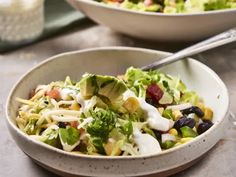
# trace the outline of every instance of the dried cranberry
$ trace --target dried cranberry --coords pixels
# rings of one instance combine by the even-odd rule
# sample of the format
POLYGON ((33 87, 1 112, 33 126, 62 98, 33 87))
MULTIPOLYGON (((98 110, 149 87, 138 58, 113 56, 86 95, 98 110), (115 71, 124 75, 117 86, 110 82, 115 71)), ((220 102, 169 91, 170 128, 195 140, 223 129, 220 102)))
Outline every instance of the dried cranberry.
POLYGON ((157 84, 151 83, 153 84, 151 84, 148 86, 146 91, 148 96, 156 103, 160 102, 159 101, 162 97, 164 93, 157 84))
POLYGON ((208 120, 205 120, 201 123, 200 123, 197 129, 198 134, 201 134, 208 130, 212 125, 213 127, 213 123, 212 122, 208 120))
POLYGON ((187 127, 193 128, 194 127, 196 122, 195 121, 195 120, 191 118, 186 118, 188 117, 184 116, 183 117, 176 121, 174 125, 174 128, 178 130, 180 130, 180 128, 184 126, 189 126, 187 127))

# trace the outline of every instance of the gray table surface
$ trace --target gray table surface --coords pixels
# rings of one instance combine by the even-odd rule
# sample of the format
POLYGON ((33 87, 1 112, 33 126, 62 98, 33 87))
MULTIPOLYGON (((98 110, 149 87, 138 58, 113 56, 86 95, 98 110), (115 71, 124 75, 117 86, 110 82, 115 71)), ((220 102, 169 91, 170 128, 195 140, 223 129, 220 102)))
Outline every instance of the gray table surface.
MULTIPOLYGON (((149 42, 135 39, 113 32, 107 28, 91 24, 83 26, 79 29, 57 37, 49 39, 31 46, 6 54, 0 56, 0 140, 0 177, 44 177, 55 176, 34 163, 19 149, 10 135, 7 129, 5 119, 5 111, 6 101, 9 91, 20 76, 29 69, 50 56, 64 52, 75 50, 80 50, 86 48, 108 46, 129 46, 149 48, 160 50, 172 51, 176 51, 190 44, 169 44, 149 42)), ((218 177, 223 176, 232 177, 236 177, 236 128, 231 124, 227 130, 223 138, 206 156, 206 157, 192 167, 174 176, 191 177, 218 177)), ((196 56, 197 59, 211 67, 224 81, 228 88, 231 100, 230 110, 236 115, 236 43, 212 50, 196 56)))

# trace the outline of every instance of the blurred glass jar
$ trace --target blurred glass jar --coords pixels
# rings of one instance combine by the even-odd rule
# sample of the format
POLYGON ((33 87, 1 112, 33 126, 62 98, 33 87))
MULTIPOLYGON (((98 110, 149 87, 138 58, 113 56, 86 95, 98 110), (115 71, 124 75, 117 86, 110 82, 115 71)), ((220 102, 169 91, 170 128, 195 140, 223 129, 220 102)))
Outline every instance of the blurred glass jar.
POLYGON ((0 0, 0 40, 13 43, 18 43, 30 41, 36 38, 42 33, 44 26, 44 0, 0 0))

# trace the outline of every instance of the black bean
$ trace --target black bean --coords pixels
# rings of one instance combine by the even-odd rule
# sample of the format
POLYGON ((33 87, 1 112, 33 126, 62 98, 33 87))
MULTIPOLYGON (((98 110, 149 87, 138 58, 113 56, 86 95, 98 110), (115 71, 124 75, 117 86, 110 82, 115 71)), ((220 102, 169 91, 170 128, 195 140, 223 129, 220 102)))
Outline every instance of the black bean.
POLYGON ((183 117, 176 121, 174 125, 174 128, 178 130, 180 130, 180 128, 184 126, 189 126, 187 127, 193 128, 194 127, 196 122, 195 121, 195 120, 191 118, 186 118, 188 117, 184 116, 183 117))
POLYGON ((60 128, 67 128, 65 127, 69 124, 68 123, 64 122, 58 122, 59 129, 60 128))
POLYGON ((154 133, 158 141, 161 143, 161 132, 153 129, 152 130, 154 133))
POLYGON ((49 104, 49 103, 46 99, 44 102, 45 104, 49 104))
POLYGON ((202 118, 204 116, 204 112, 198 107, 196 106, 192 106, 192 107, 182 110, 181 109, 182 114, 187 115, 193 113, 195 113, 197 116, 202 118))
POLYGON ((208 130, 212 125, 213 127, 213 123, 209 120, 205 120, 201 123, 200 123, 197 129, 198 134, 201 134, 208 130))

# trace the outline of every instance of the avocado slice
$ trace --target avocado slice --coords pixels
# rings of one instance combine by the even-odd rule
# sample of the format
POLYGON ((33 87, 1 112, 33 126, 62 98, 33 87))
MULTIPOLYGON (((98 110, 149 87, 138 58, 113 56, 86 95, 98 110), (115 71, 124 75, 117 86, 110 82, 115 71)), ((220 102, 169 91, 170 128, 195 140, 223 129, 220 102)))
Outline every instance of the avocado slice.
POLYGON ((119 97, 120 97, 121 94, 127 90, 127 88, 124 82, 112 76, 95 75, 91 74, 86 74, 81 80, 79 84, 81 94, 85 99, 89 99, 94 95, 108 98, 111 102, 119 97))
POLYGON ((84 74, 82 78, 80 82, 79 81, 80 92, 84 99, 89 99, 94 95, 96 94, 98 88, 96 80, 96 76, 94 75, 88 74, 84 74))

